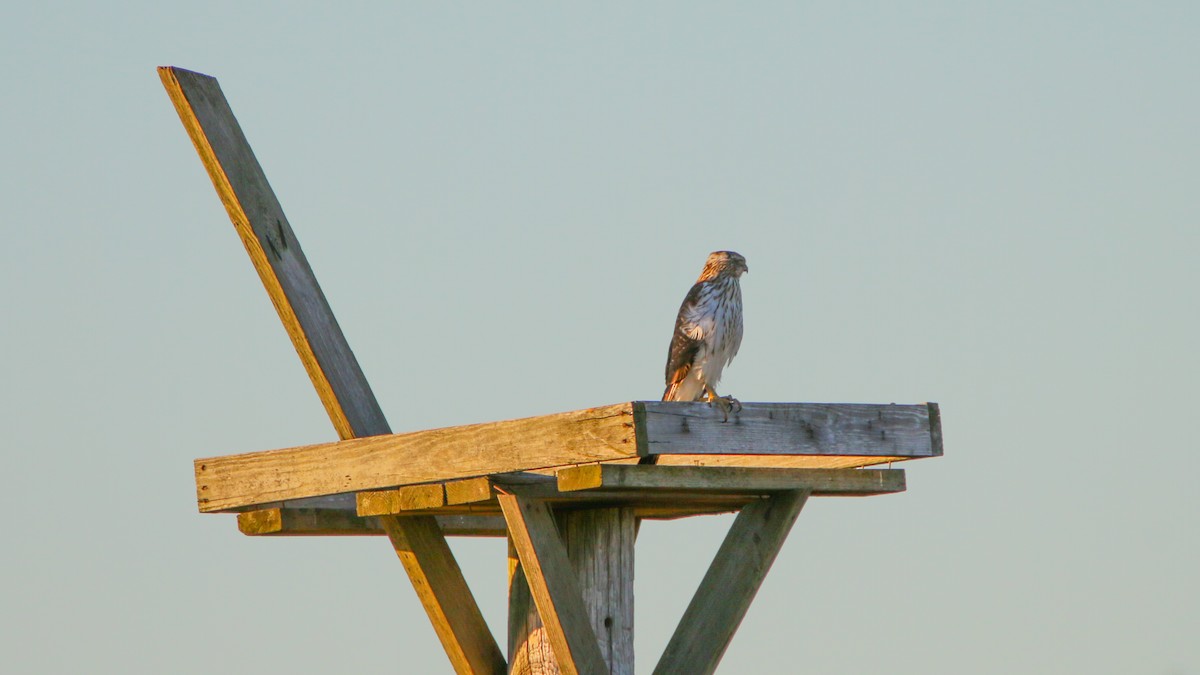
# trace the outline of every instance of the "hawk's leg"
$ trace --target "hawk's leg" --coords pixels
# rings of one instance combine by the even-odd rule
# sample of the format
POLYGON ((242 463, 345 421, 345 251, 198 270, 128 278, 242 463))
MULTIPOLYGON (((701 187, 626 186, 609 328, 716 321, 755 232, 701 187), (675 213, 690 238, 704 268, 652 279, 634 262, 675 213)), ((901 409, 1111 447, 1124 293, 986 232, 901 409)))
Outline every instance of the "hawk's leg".
POLYGON ((742 409, 741 402, 731 396, 719 396, 711 386, 705 385, 704 389, 705 399, 710 405, 714 405, 721 410, 723 417, 722 422, 727 422, 730 412, 740 413, 742 409))

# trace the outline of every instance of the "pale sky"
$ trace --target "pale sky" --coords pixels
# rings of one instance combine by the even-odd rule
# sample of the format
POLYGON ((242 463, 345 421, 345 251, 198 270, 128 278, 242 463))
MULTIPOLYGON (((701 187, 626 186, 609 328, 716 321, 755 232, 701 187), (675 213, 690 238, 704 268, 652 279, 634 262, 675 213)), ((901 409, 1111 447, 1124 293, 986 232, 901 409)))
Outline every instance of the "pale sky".
MULTIPOLYGON (((747 256, 745 340, 722 389, 746 401, 941 403, 946 456, 907 464, 909 492, 865 499, 812 499, 725 657, 721 673, 1070 674, 1200 674, 1200 597, 1199 396, 1200 3, 896 3, 620 4, 588 8, 558 4, 284 4, 10 4, 1 9, 0 260, 0 409, 6 529, 0 562, 0 671, 19 673, 448 673, 448 663, 396 558, 384 538, 246 538, 230 516, 196 511, 191 459, 329 441, 336 437, 154 71, 170 64, 217 76, 396 432, 658 398, 674 314, 709 250, 733 249, 747 256)), ((650 671, 732 518, 712 517, 645 526, 637 543, 638 672, 650 671)), ((503 645, 505 553, 502 540, 453 540, 461 564, 503 645)))

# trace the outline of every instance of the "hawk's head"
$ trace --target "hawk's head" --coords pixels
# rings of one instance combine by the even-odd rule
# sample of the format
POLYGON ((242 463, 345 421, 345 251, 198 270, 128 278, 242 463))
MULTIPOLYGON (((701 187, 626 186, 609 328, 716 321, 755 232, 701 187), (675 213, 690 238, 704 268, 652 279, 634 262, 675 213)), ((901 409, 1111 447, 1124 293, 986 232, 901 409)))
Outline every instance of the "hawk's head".
POLYGON ((715 251, 708 256, 703 270, 698 280, 703 281, 711 280, 720 276, 730 276, 737 278, 749 270, 745 259, 741 254, 731 251, 715 251))

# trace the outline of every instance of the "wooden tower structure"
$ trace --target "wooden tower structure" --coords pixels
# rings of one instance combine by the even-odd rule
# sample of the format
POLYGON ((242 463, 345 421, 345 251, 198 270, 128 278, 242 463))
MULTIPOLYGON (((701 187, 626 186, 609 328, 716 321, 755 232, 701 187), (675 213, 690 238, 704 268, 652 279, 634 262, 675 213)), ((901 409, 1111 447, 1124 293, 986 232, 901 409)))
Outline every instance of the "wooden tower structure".
POLYGON ((411 580, 456 673, 633 673, 633 553, 639 520, 739 512, 654 671, 692 675, 713 672, 806 500, 811 496, 877 495, 905 490, 904 470, 862 467, 943 454, 938 405, 747 403, 726 421, 703 403, 635 401, 533 418, 393 434, 321 290, 278 201, 214 77, 166 66, 159 75, 338 433, 339 442, 195 460, 198 509, 206 513, 236 513, 239 530, 248 535, 381 535, 387 538, 411 580), (507 536, 509 543, 509 636, 504 652, 489 630, 448 545, 446 536, 507 536), (656 464, 638 462, 654 455, 656 464))

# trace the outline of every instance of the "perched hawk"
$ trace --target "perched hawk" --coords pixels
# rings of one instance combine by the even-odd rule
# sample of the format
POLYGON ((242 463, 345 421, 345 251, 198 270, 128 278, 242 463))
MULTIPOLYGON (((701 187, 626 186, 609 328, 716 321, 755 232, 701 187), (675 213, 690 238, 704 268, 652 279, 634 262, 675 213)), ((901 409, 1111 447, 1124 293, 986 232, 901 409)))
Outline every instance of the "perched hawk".
POLYGON ((670 346, 666 370, 666 388, 662 401, 706 401, 720 408, 727 421, 730 410, 740 410, 740 403, 731 396, 720 397, 714 389, 725 367, 738 352, 743 332, 743 313, 739 277, 748 270, 745 257, 733 251, 717 251, 710 254, 698 279, 686 296, 680 308, 670 346))

